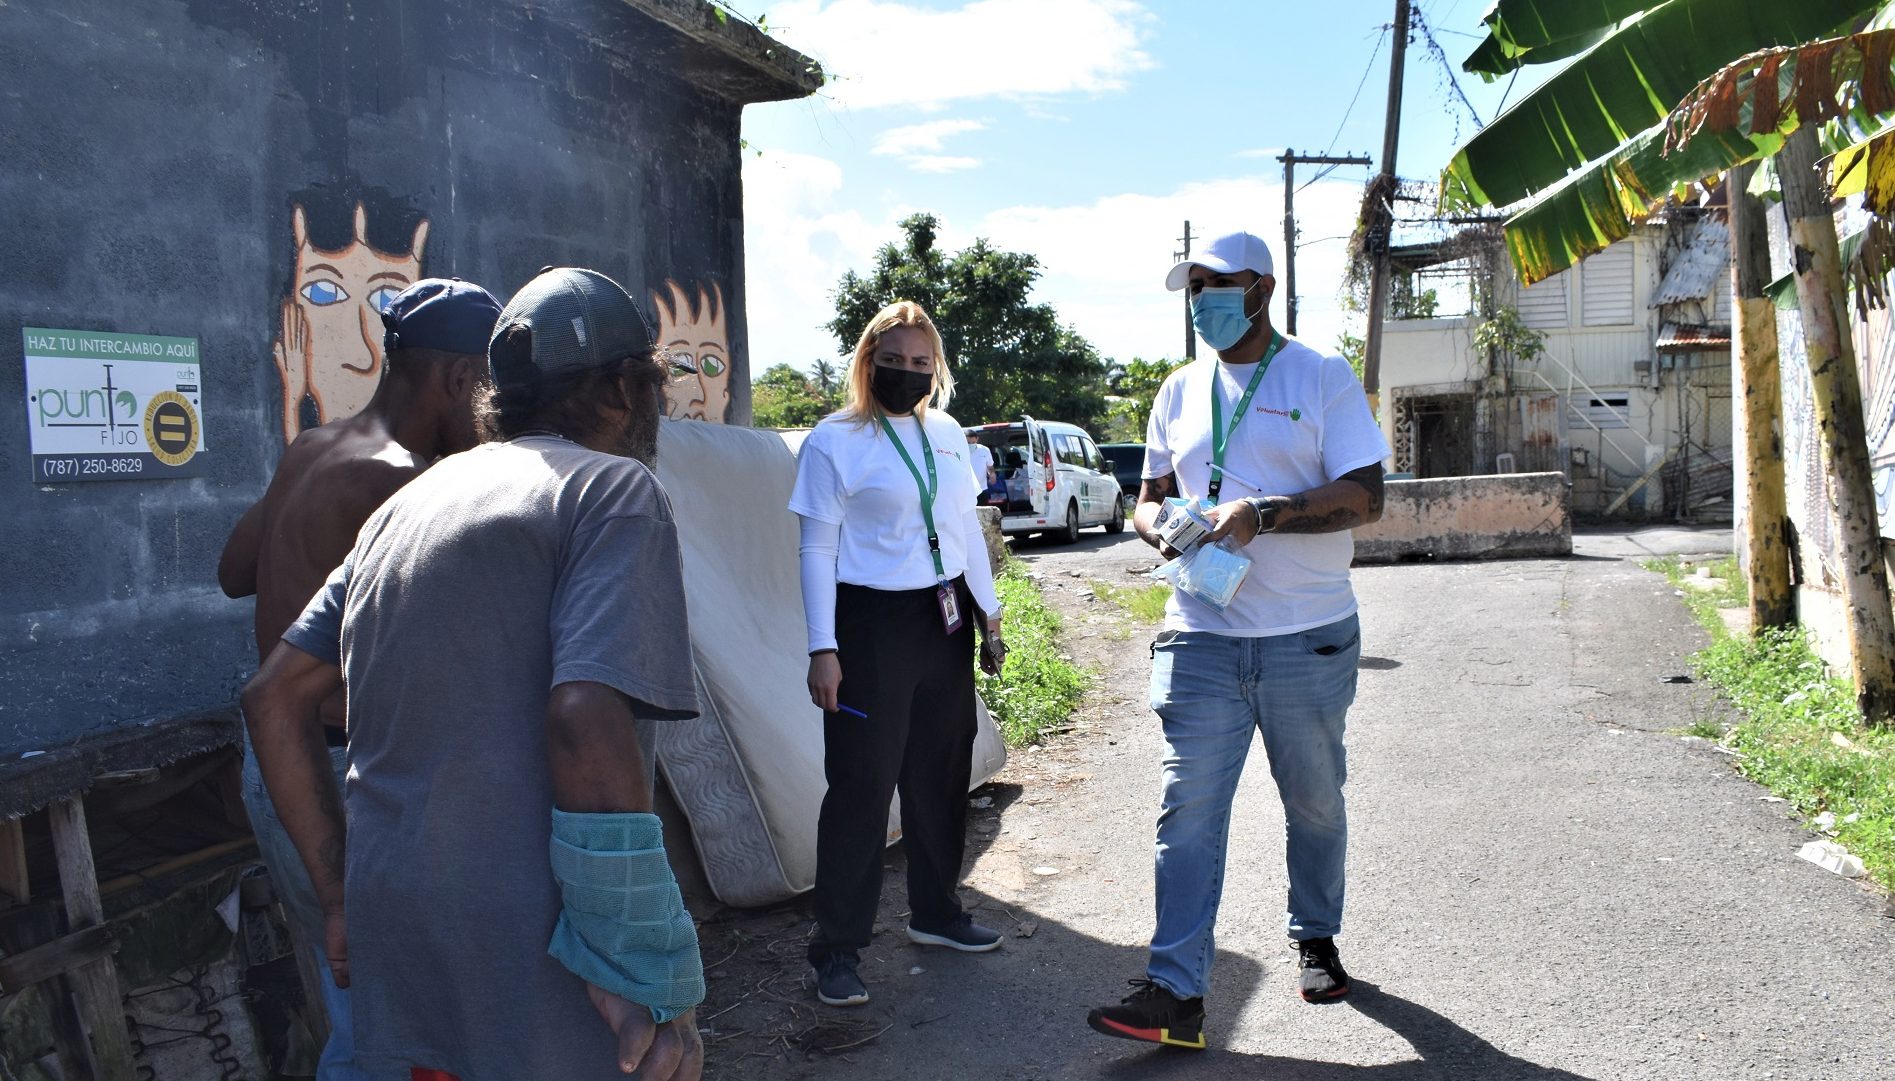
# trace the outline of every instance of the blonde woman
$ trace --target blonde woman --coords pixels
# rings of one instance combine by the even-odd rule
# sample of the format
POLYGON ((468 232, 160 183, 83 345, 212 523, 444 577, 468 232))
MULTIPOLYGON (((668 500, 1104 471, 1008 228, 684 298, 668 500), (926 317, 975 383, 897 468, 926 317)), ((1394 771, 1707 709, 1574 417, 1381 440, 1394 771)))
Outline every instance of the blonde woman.
POLYGON ((802 446, 790 509, 801 517, 801 571, 810 655, 808 685, 813 702, 824 710, 826 794, 820 811, 813 907, 818 927, 808 950, 820 1002, 837 1006, 861 1005, 870 997, 857 971, 859 951, 868 945, 879 901, 887 807, 899 788, 908 868, 909 938, 917 943, 980 953, 1000 946, 999 933, 974 923, 960 907, 957 891, 963 855, 966 790, 976 723, 973 665, 976 621, 984 624, 983 664, 998 665, 1000 610, 975 506, 973 479, 960 426, 944 410, 953 386, 939 334, 921 306, 902 300, 879 311, 861 334, 850 370, 848 404, 816 426, 802 446))

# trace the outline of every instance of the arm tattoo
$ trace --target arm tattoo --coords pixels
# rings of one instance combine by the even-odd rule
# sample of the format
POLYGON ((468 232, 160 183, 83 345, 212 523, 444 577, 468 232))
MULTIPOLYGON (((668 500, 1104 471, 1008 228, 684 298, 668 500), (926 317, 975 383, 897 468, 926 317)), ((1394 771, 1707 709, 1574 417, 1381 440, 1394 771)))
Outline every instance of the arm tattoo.
POLYGON ((1352 509, 1345 507, 1337 507, 1322 515, 1298 514, 1287 510, 1278 520, 1273 532, 1289 534, 1317 534, 1335 532, 1353 528, 1363 523, 1362 516, 1352 509))
POLYGON ((1339 479, 1351 481, 1362 487, 1369 495, 1369 511, 1371 518, 1380 514, 1384 503, 1384 478, 1382 466, 1376 463, 1347 472, 1339 479))
POLYGON ((1142 479, 1138 502, 1160 502, 1174 494, 1175 488, 1175 474, 1167 474, 1162 476, 1142 479))

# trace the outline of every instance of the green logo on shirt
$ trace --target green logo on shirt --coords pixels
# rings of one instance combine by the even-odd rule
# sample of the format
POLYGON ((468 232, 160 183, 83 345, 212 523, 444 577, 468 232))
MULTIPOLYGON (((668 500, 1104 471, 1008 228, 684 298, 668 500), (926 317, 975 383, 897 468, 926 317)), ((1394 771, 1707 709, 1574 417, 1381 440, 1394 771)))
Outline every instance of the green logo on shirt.
POLYGON ((1294 421, 1299 421, 1301 416, 1301 411, 1297 408, 1293 408, 1290 412, 1290 418, 1294 421))

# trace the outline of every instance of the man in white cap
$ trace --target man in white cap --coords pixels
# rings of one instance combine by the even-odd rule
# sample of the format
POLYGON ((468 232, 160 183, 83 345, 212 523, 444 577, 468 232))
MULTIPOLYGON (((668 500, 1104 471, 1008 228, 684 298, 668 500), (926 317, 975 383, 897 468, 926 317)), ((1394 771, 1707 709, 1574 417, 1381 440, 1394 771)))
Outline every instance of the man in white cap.
POLYGON ((1348 530, 1380 518, 1387 445, 1346 360, 1323 355, 1274 331, 1268 310, 1275 283, 1270 249, 1255 235, 1238 231, 1214 238, 1202 254, 1171 268, 1166 288, 1189 291, 1194 327, 1216 354, 1173 372, 1153 399, 1135 528, 1144 540, 1172 556, 1153 529, 1164 500, 1181 497, 1202 508, 1216 527, 1209 537, 1239 545, 1254 563, 1233 599, 1221 610, 1179 590, 1168 603, 1165 627, 1154 645, 1150 695, 1167 741, 1156 849, 1156 923, 1147 971, 1121 1003, 1092 1010, 1088 1024, 1107 1035, 1192 1048, 1204 1048, 1203 1020, 1233 798, 1254 732, 1260 733, 1284 808, 1287 828, 1288 932, 1301 957, 1300 995, 1309 1002, 1336 999, 1350 990, 1333 938, 1341 931, 1346 841, 1344 727, 1356 687, 1359 633, 1349 573, 1353 547, 1348 530))

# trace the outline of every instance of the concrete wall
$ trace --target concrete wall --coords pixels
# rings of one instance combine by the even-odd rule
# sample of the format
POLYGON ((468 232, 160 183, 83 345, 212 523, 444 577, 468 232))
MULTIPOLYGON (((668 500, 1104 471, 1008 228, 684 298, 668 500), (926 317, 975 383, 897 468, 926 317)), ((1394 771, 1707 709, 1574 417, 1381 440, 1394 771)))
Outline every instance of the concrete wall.
POLYGON ((220 596, 213 567, 229 527, 262 490, 287 440, 304 427, 358 410, 380 375, 379 328, 370 296, 419 276, 457 276, 481 283, 503 299, 544 264, 595 266, 648 302, 666 337, 726 351, 727 382, 695 396, 710 420, 749 420, 738 121, 744 102, 801 95, 816 85, 799 57, 732 19, 726 28, 702 0, 412 0, 399 4, 225 0, 74 0, 58 4, 0 4, 0 397, 0 467, 10 538, 0 549, 0 754, 68 742, 86 732, 228 703, 254 661, 249 606, 220 596), (29 456, 22 326, 178 336, 198 340, 204 451, 191 478, 35 485, 29 456))
POLYGON ((1573 547, 1568 488, 1563 474, 1550 472, 1412 480, 1386 481, 1384 512, 1380 521, 1353 531, 1356 562, 1368 563, 1423 559, 1511 558, 1570 555, 1573 547))

